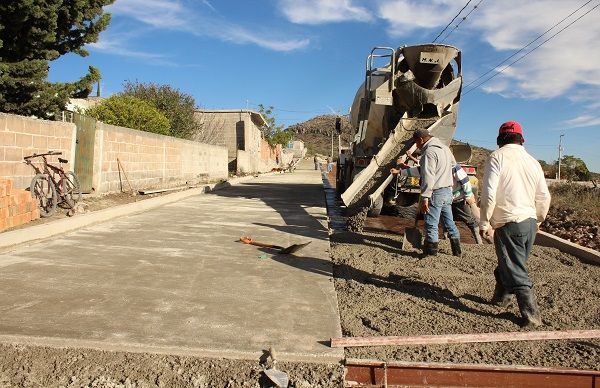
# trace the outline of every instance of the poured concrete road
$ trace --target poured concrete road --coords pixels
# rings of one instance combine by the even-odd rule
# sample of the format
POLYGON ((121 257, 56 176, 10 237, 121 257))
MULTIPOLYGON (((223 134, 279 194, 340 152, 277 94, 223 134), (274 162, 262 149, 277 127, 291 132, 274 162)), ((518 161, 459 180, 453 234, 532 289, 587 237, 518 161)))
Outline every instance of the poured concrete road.
POLYGON ((322 179, 310 161, 292 173, 268 175, 210 194, 198 195, 148 211, 84 228, 60 237, 0 253, 0 341, 28 343, 65 347, 89 347, 101 349, 257 359, 272 345, 281 359, 294 360, 337 361, 343 358, 342 350, 329 348, 328 339, 341 335, 336 295, 333 286, 322 179), (236 240, 247 234, 256 240, 284 246, 311 241, 308 246, 295 255, 279 255, 273 250, 242 244, 236 240))

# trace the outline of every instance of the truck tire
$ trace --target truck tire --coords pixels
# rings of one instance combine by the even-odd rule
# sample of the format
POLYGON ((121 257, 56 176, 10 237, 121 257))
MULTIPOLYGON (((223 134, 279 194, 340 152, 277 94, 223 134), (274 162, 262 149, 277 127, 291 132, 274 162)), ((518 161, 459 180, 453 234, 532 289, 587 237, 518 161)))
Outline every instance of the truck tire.
POLYGON ((398 217, 403 218, 415 219, 417 214, 417 205, 414 205, 410 206, 405 206, 407 207, 401 206, 396 206, 396 210, 397 214, 398 217))

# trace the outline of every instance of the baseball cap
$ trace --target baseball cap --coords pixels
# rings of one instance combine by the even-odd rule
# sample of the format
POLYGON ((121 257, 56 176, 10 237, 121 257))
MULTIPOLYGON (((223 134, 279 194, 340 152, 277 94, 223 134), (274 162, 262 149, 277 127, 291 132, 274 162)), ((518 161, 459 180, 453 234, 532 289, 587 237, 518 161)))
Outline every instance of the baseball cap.
POLYGON ((518 134, 523 135, 522 127, 521 126, 518 122, 514 121, 509 121, 502 124, 499 129, 499 134, 503 134, 514 133, 518 134))

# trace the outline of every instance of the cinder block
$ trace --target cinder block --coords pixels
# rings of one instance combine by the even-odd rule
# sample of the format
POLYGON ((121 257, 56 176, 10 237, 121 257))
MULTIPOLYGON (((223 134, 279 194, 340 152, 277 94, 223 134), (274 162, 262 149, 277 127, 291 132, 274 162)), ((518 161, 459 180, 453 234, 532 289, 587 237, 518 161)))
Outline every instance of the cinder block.
POLYGON ((0 208, 0 220, 3 220, 9 217, 9 212, 7 207, 3 207, 5 208, 0 208))
POLYGON ((16 136, 16 147, 22 148, 26 148, 34 146, 33 145, 33 136, 30 134, 17 133, 16 136))
POLYGON ((5 183, 5 194, 7 197, 12 195, 13 191, 13 182, 11 179, 7 179, 5 183))
POLYGON ((54 150, 60 148, 60 139, 59 139, 55 137, 49 137, 47 146, 49 150, 54 150))
POLYGON ((0 232, 2 232, 7 229, 7 224, 6 219, 2 218, 0 218, 0 232))
POLYGON ((1 144, 6 147, 14 147, 16 144, 16 135, 14 132, 10 132, 4 131, 6 132, 0 132, 0 144, 1 144))
POLYGON ((9 205, 8 208, 8 214, 9 218, 15 217, 19 214, 18 213, 17 205, 9 205))
POLYGON ((38 207, 37 209, 37 203, 36 205, 35 203, 36 207, 31 213, 31 220, 39 219, 40 217, 40 211, 38 207))
POLYGON ((23 153, 22 149, 17 147, 6 147, 5 150, 5 161, 19 162, 23 161, 23 153))
POLYGON ((41 149, 48 149, 48 138, 45 136, 34 136, 33 139, 33 147, 41 149))

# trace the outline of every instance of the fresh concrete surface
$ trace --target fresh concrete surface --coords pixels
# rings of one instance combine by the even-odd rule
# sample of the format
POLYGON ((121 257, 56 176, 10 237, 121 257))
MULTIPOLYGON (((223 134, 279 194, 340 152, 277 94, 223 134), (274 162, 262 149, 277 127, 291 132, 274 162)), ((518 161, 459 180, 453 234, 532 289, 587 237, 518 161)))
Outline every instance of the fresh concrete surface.
POLYGON ((126 204, 84 214, 79 214, 73 217, 54 220, 48 223, 32 226, 27 226, 23 228, 11 231, 0 233, 0 251, 2 251, 20 244, 49 238, 87 226, 110 220, 119 217, 133 214, 145 211, 163 205, 181 200, 185 198, 221 189, 253 179, 252 175, 247 177, 234 178, 224 182, 210 184, 200 187, 181 191, 137 202, 126 204))
POLYGON ((272 345, 282 360, 340 361, 344 350, 329 348, 328 338, 341 336, 336 295, 333 284, 321 173, 314 170, 311 160, 293 173, 263 176, 213 193, 192 196, 144 212, 86 227, 55 238, 25 246, 19 246, 0 255, 0 341, 30 343, 63 347, 91 347, 100 349, 257 359, 272 345), (311 241, 309 245, 294 256, 277 254, 272 250, 242 244, 236 240, 246 234, 257 240, 284 246, 311 241))

